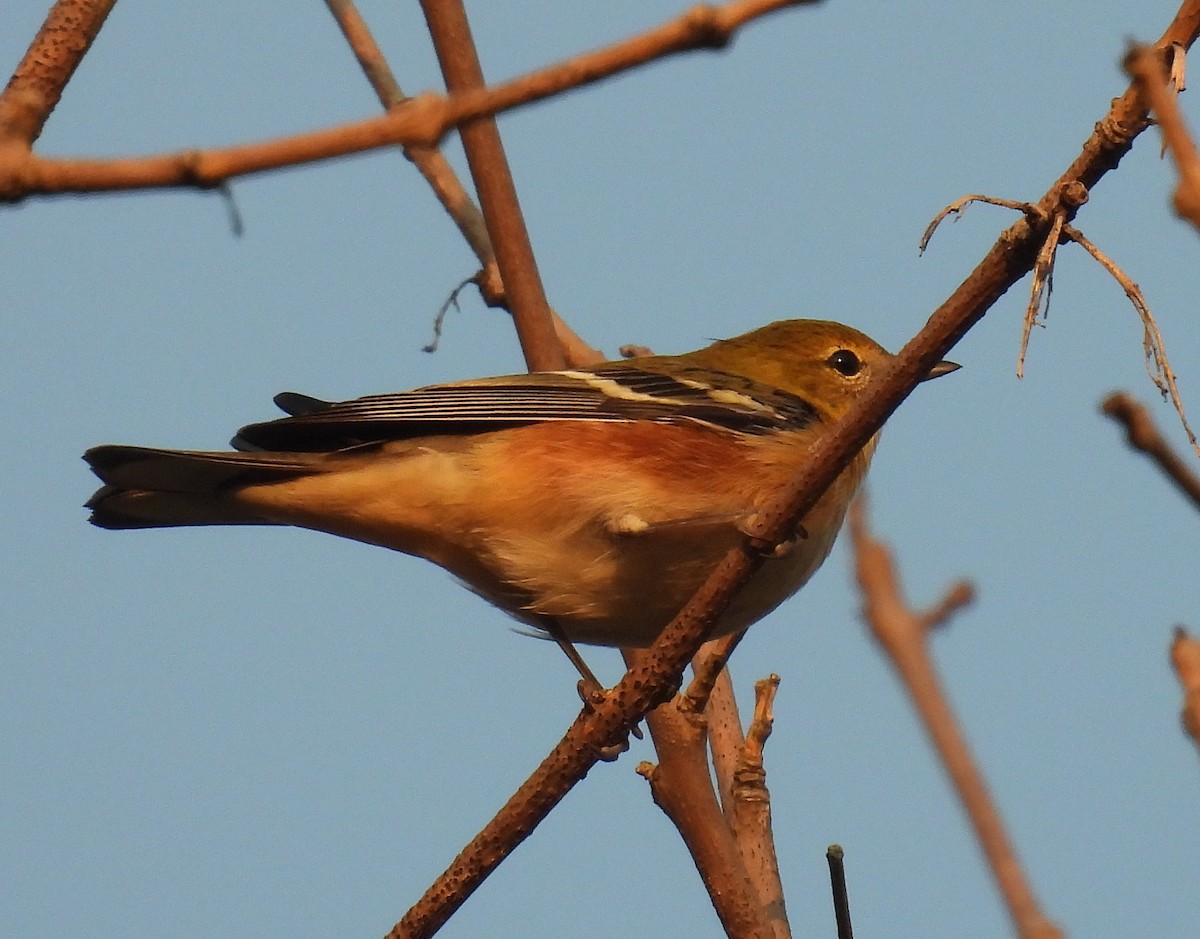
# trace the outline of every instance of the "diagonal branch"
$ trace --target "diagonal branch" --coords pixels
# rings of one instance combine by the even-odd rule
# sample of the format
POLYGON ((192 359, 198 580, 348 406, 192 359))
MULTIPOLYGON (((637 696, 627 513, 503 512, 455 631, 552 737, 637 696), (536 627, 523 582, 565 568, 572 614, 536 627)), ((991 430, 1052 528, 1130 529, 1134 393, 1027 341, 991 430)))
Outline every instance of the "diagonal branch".
POLYGON ((17 142, 25 152, 40 135, 46 121, 59 101, 67 84, 98 34, 116 0, 57 0, 0 97, 0 142, 17 142))
MULTIPOLYGON (((461 183, 449 162, 438 148, 410 145, 401 147, 404 154, 420 172, 480 263, 482 269, 468 281, 476 284, 484 300, 490 306, 508 309, 507 299, 483 216, 461 183)), ((326 0, 327 5, 384 108, 389 109, 402 105, 409 100, 393 74, 382 52, 352 0, 326 0)), ((555 333, 569 364, 573 366, 592 364, 603 359, 603 355, 587 344, 551 309, 551 318, 555 333)))
POLYGON ((1129 446, 1149 456, 1194 506, 1200 510, 1200 478, 1170 446, 1153 421, 1147 408, 1125 392, 1115 392, 1107 397, 1101 405, 1102 413, 1124 426, 1129 446))
POLYGON ((927 638, 930 630, 971 599, 970 589, 957 584, 942 603, 926 614, 915 613, 905 602, 890 551, 869 533, 863 497, 851 507, 851 526, 857 575, 864 599, 863 614, 874 636, 899 674, 970 819, 1021 939, 1056 939, 1062 935, 1041 911, 984 781, 951 708, 930 655, 927 638))
MULTIPOLYGON (((413 163, 430 186, 476 256, 484 264, 494 256, 482 216, 441 151, 437 147, 403 146, 404 156, 413 163)), ((325 0, 328 6, 376 94, 385 109, 397 107, 409 100, 394 76, 382 52, 352 0, 325 0)))
POLYGON ((1170 652, 1172 663, 1184 693, 1184 701, 1181 713, 1182 724, 1197 746, 1200 747, 1200 640, 1190 636, 1182 626, 1177 626, 1175 632, 1170 652))
MULTIPOLYGON (((1180 179, 1173 197, 1173 205, 1177 214, 1200 231, 1200 153, 1190 135, 1177 103, 1177 94, 1183 90, 1182 80, 1174 81, 1174 91, 1170 88, 1163 58, 1157 50, 1139 46, 1132 49, 1126 59, 1126 71, 1145 91, 1163 135, 1164 147, 1169 150, 1176 164, 1180 179)), ((1173 46, 1169 50, 1177 62, 1182 59, 1184 53, 1173 46)))
MULTIPOLYGON (((489 115, 459 125, 459 132, 478 196, 520 342, 530 371, 545 371, 564 368, 566 360, 556 337, 547 300, 504 149, 494 117, 489 115)), ((462 0, 420 0, 449 93, 466 94, 485 90, 484 78, 462 0)))

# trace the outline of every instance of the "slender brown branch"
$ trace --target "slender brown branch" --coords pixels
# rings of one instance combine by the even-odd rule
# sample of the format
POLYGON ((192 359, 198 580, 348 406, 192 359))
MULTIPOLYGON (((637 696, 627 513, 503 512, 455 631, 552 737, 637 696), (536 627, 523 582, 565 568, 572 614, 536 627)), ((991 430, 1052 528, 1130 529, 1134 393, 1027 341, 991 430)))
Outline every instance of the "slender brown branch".
POLYGON ((697 655, 693 663, 693 679, 685 691, 681 693, 679 705, 682 709, 698 713, 704 712, 708 706, 709 698, 720 675, 725 669, 728 660, 744 636, 745 630, 707 642, 697 655))
MULTIPOLYGON (((473 840, 391 935, 427 936, 442 923, 597 761, 598 748, 612 742, 668 695, 714 619, 761 562, 761 556, 747 544, 732 549, 645 656, 591 711, 580 715, 559 744, 493 820, 473 840)), ((847 415, 811 447, 809 461, 783 491, 762 510, 751 541, 777 539, 815 503, 822 492, 928 372, 1007 289, 1031 269, 1040 241, 1024 218, 1005 231, 972 272, 854 404, 847 415)), ((1090 189, 1117 164, 1147 124, 1146 110, 1132 90, 1127 90, 1111 107, 1072 164, 1042 199, 1047 216, 1061 198, 1062 183, 1078 180, 1090 189)), ((1190 48, 1200 30, 1200 2, 1188 0, 1168 27, 1159 45, 1177 41, 1190 48)))
POLYGON ((777 935, 754 887, 712 787, 705 750, 705 722, 701 716, 682 712, 669 705, 652 711, 647 720, 659 759, 658 766, 643 762, 637 771, 649 781, 654 801, 675 825, 691 854, 724 928, 729 936, 750 936, 772 939, 777 935))
MULTIPOLYGON (((439 148, 408 145, 402 147, 403 153, 417 168, 483 267, 470 281, 476 284, 484 300, 489 306, 507 309, 507 299, 483 216, 439 148)), ((385 109, 395 108, 408 100, 364 20, 351 0, 325 0, 355 56, 385 109)), ((556 314, 551 310, 552 325, 568 362, 572 367, 592 364, 603 359, 603 355, 585 342, 556 314)))
MULTIPOLYGON (((1143 46, 1135 46, 1126 57, 1126 70, 1146 94, 1163 136, 1164 146, 1171 154, 1176 164, 1180 179, 1173 198, 1175 212, 1200 232, 1200 157, 1177 103, 1177 95, 1182 88, 1171 89, 1162 51, 1143 46)), ((1173 47, 1164 51, 1173 52, 1173 47)))
MULTIPOLYGON (((1042 912, 1016 856, 1001 819, 954 716, 928 651, 929 616, 913 613, 904 600, 891 556, 886 546, 872 537, 867 526, 864 503, 860 498, 851 509, 851 527, 857 575, 864 598, 864 616, 874 636, 896 668, 966 810, 1019 935, 1025 939, 1048 939, 1062 935, 1042 912)), ((939 607, 939 615, 951 607, 944 601, 939 607)))
POLYGON ((853 933, 850 914, 844 863, 844 851, 840 845, 832 843, 827 850, 826 856, 830 872, 831 885, 837 930, 837 939, 853 939, 853 933))
POLYGON ((1200 510, 1200 478, 1170 446, 1157 428, 1146 407, 1125 392, 1119 391, 1108 396, 1101 405, 1102 413, 1124 426, 1129 446, 1149 456, 1193 505, 1200 510))
POLYGON ((352 0, 325 0, 328 9, 333 16, 350 48, 381 103, 385 109, 404 103, 409 98, 403 91, 368 26, 352 0))
POLYGON ((735 840, 751 882, 777 939, 788 939, 791 933, 787 918, 784 894, 779 870, 772 829, 770 795, 767 787, 763 751, 773 725, 773 702, 781 678, 774 674, 755 683, 756 702, 754 715, 740 752, 732 791, 735 840))
MULTIPOLYGON (((715 784, 727 824, 732 828, 736 825, 733 811, 735 776, 745 741, 731 676, 728 668, 721 668, 716 675, 703 712, 708 728, 708 742, 715 784)), ((686 713, 691 707, 684 694, 675 698, 675 705, 686 713)), ((693 661, 693 672, 696 668, 696 662, 704 657, 704 647, 693 661)), ((711 641, 704 646, 712 646, 711 641)))
POLYGON ((98 34, 116 0, 57 0, 0 97, 0 140, 19 144, 20 149, 26 151, 40 135, 46 121, 61 98, 64 89, 98 34))
POLYGON ((500 85, 446 98, 426 92, 381 116, 293 136, 217 150, 196 150, 138 158, 107 160, 48 159, 31 153, 0 153, 0 201, 16 202, 30 195, 166 187, 212 188, 231 178, 401 144, 435 146, 450 129, 477 118, 499 113, 605 79, 664 57, 693 50, 722 48, 746 22, 783 8, 816 0, 740 0, 717 7, 697 6, 665 24, 624 41, 576 57, 500 85))
MULTIPOLYGON (((403 153, 415 166, 428 183, 465 240, 482 264, 486 265, 494 256, 483 217, 441 151, 435 147, 403 146, 403 153)), ((382 105, 386 109, 397 107, 409 100, 393 74, 382 52, 352 0, 325 0, 329 8, 382 105)))
MULTIPOLYGON (((512 176, 494 117, 486 116, 459 125, 459 131, 520 342, 530 371, 562 369, 567 362, 555 334, 546 297, 512 176)), ((451 94, 485 91, 484 78, 462 0, 420 0, 447 87, 451 94)))
POLYGON ((1171 660, 1184 693, 1184 703, 1181 714, 1182 722, 1184 727, 1198 747, 1200 747, 1200 641, 1189 636, 1182 626, 1177 626, 1171 648, 1171 660))

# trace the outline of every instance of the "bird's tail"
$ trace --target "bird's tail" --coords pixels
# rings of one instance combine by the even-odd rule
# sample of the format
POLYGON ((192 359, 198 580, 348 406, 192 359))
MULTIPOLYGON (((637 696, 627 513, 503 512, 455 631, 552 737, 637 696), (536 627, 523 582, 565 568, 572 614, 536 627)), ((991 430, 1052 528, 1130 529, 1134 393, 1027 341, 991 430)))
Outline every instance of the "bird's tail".
POLYGON ((123 529, 226 524, 272 524, 238 502, 232 495, 241 486, 288 480, 315 471, 319 455, 302 453, 210 452, 170 450, 106 444, 86 451, 84 459, 104 484, 85 504, 91 510, 90 523, 106 529, 123 529))

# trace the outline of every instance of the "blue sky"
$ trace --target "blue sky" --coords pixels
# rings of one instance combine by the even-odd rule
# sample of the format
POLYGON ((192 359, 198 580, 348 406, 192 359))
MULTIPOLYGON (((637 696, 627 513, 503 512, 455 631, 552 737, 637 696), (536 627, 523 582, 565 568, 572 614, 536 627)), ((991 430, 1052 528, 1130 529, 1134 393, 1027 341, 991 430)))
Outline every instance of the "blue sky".
MULTIPOLYGON (((11 936, 143 937, 177 931, 233 937, 382 935, 547 751, 578 709, 571 670, 554 647, 515 635, 508 620, 423 562, 304 531, 227 529, 113 533, 91 529, 81 506, 94 486, 79 454, 102 441, 219 449, 240 424, 272 417, 271 395, 286 388, 336 398, 523 368, 510 324, 469 295, 448 319, 440 353, 423 354, 437 307, 474 268, 470 254, 413 169, 392 151, 236 182, 245 235, 234 238, 218 196, 188 192, 39 199, 0 210, 5 533, 0 640, 0 911, 11 936)), ((588 341, 611 352, 627 341, 678 352, 790 315, 843 319, 895 349, 913 334, 1011 219, 1004 210, 977 205, 917 257, 917 239, 938 208, 968 191, 1037 199, 1126 84, 1117 66, 1127 38, 1155 39, 1176 9, 1168 1, 870 4, 848 0, 782 14, 747 29, 726 52, 677 58, 503 118, 501 126, 551 301, 588 341)), ((1061 252, 1047 329, 1036 329, 1022 382, 1013 377, 1026 284, 1014 289, 954 351, 960 373, 918 391, 889 424, 869 479, 875 528, 895 547, 913 602, 928 603, 960 575, 975 580, 980 600, 935 641, 945 680, 1047 912, 1076 936, 1192 935, 1200 918, 1200 765, 1177 720, 1180 693, 1165 656, 1174 623, 1197 628, 1198 519, 1096 410, 1110 389, 1131 388, 1182 448, 1183 434, 1143 373, 1140 328, 1120 289, 1079 250, 1061 252)), ((804 592, 751 631, 732 664, 745 707, 755 677, 783 675, 767 762, 781 866, 796 935, 832 934, 824 847, 845 846, 855 924, 863 936, 1007 936, 1010 928, 962 815, 889 669, 864 634, 843 545, 804 592)), ((44 154, 103 156, 233 144, 376 114, 377 104, 322 4, 151 3, 121 0, 39 143, 44 154)), ((617 764, 599 766, 443 930, 443 936, 720 935, 687 855, 633 768, 653 753, 643 742, 617 764)), ((1195 420, 1200 421, 1197 235, 1169 213, 1173 174, 1151 132, 1094 191, 1077 224, 1145 289, 1195 420)), ((470 5, 486 74, 506 78, 665 20, 684 5, 644 2, 470 5)), ((415 4, 361 4, 407 91, 440 86, 415 4)), ((49 4, 15 0, 1 14, 0 55, 14 67, 49 4)), ((609 681, 620 675, 616 654, 595 649, 587 657, 609 681)))

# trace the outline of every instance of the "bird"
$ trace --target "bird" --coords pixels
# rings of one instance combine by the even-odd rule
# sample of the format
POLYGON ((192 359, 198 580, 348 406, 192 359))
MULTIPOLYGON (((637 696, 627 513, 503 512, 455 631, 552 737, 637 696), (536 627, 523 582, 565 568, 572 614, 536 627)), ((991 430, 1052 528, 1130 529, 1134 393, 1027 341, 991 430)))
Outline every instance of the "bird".
MULTIPOLYGON (((526 626, 566 644, 648 647, 696 591, 760 506, 802 467, 815 440, 838 420, 892 357, 881 345, 853 327, 826 320, 786 319, 682 355, 650 355, 565 370, 467 380, 334 402, 292 392, 274 399, 286 416, 241 427, 230 453, 102 444, 83 456, 103 485, 87 503, 92 524, 108 530, 211 525, 285 525, 325 532, 428 559, 526 626)), ((712 625, 709 638, 744 630, 801 588, 827 557, 875 450, 877 435, 857 454, 712 625)), ((941 361, 926 378, 943 376, 960 366, 941 361)))

